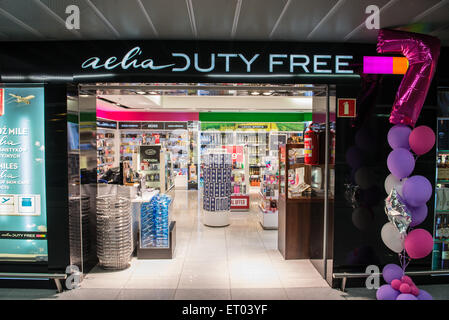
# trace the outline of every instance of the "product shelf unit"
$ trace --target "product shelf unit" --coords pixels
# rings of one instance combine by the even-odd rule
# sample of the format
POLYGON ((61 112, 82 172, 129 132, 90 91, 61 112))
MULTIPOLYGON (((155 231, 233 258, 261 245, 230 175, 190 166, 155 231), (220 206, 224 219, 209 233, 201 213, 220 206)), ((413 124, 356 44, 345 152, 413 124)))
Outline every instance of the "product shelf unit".
MULTIPOLYGON (((204 156, 208 150, 221 147, 227 145, 242 145, 246 147, 246 154, 248 158, 248 165, 249 171, 247 175, 250 192, 258 192, 261 186, 262 174, 261 168, 265 167, 263 160, 265 156, 278 156, 277 145, 273 148, 273 141, 277 143, 279 136, 284 137, 280 141, 286 142, 287 139, 293 136, 302 137, 303 132, 291 131, 270 131, 258 129, 242 129, 238 130, 226 131, 213 130, 201 131, 200 136, 200 155, 201 153, 200 163, 204 163, 204 156)), ((202 183, 202 175, 200 171, 200 183, 202 183)))
POLYGON ((433 232, 434 246, 432 256, 432 270, 449 270, 449 117, 439 117, 437 120, 436 159, 435 189, 434 218, 434 228, 433 232))
POLYGON ((125 161, 129 161, 131 167, 137 168, 136 158, 139 152, 139 148, 143 143, 142 130, 125 130, 121 129, 120 132, 120 160, 121 162, 125 161))
POLYGON ((144 145, 139 147, 139 153, 138 157, 139 167, 139 173, 144 176, 146 188, 158 190, 162 193, 169 193, 174 187, 173 164, 171 160, 171 153, 159 145, 144 145))
POLYGON ((116 137, 117 139, 117 134, 116 130, 112 129, 102 128, 98 128, 97 131, 96 142, 97 140, 97 176, 98 178, 108 171, 110 169, 119 165, 117 149, 117 144, 116 137))
POLYGON ((233 155, 232 158, 231 185, 231 211, 249 211, 250 206, 249 183, 249 176, 248 157, 247 146, 241 145, 234 146, 227 146, 224 148, 233 155))
POLYGON ((279 186, 279 174, 278 159, 273 156, 266 156, 263 160, 266 166, 262 168, 262 179, 259 194, 260 199, 258 217, 260 223, 264 229, 278 229, 278 208, 279 186))

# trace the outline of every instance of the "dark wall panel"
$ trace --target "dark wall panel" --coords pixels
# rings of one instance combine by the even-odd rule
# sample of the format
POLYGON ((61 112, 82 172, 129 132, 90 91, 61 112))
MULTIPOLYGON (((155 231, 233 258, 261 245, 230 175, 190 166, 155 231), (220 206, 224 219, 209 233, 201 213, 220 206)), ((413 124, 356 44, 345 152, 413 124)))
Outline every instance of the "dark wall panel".
POLYGON ((59 85, 53 84, 45 86, 46 150, 46 168, 47 202, 48 254, 48 271, 63 272, 70 263, 69 240, 68 187, 68 172, 67 168, 68 164, 67 151, 67 87, 64 83, 59 85))

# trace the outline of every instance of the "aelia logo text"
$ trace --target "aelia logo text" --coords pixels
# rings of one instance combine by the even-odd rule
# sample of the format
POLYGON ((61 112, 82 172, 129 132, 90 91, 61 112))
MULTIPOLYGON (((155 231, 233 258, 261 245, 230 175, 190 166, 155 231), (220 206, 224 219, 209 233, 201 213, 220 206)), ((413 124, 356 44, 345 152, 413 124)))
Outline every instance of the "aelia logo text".
MULTIPOLYGON (((124 70, 133 69, 145 69, 154 71, 164 69, 168 69, 173 72, 184 72, 193 70, 204 73, 213 72, 243 72, 250 73, 254 71, 254 63, 262 59, 259 53, 251 55, 245 55, 241 53, 210 53, 206 59, 208 66, 200 65, 200 53, 195 53, 191 54, 176 52, 178 53, 170 53, 173 63, 167 64, 158 64, 151 58, 141 56, 143 52, 141 48, 137 46, 128 51, 121 59, 115 56, 109 57, 102 61, 100 57, 91 57, 85 60, 81 65, 82 69, 104 69, 109 70, 120 69, 124 70), (218 60, 222 63, 217 64, 218 60)), ((353 60, 353 55, 318 55, 296 54, 269 54, 266 61, 269 73, 277 72, 323 74, 353 74, 354 72, 349 67, 349 62, 353 60)))

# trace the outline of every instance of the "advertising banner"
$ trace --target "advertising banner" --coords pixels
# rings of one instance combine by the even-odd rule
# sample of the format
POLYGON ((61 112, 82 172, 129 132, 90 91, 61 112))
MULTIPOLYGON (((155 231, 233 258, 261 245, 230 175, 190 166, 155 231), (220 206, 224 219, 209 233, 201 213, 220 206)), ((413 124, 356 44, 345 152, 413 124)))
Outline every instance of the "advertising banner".
POLYGON ((140 146, 140 162, 157 163, 161 162, 160 161, 161 146, 155 145, 151 145, 153 146, 140 146))
POLYGON ((244 162, 244 148, 241 144, 240 146, 222 146, 222 148, 226 149, 227 153, 230 153, 232 156, 232 162, 235 163, 240 163, 240 164, 244 162))
POLYGON ((201 130, 204 131, 208 130, 227 131, 283 131, 300 132, 304 130, 304 122, 278 122, 256 123, 247 123, 219 122, 201 122, 201 130))
POLYGON ((249 210, 249 195, 231 195, 231 210, 237 210, 235 211, 242 210, 249 210))
POLYGON ((6 88, 1 90, 2 102, 2 114, 0 118, 0 261, 47 261, 47 235, 45 165, 45 141, 44 88, 6 88))

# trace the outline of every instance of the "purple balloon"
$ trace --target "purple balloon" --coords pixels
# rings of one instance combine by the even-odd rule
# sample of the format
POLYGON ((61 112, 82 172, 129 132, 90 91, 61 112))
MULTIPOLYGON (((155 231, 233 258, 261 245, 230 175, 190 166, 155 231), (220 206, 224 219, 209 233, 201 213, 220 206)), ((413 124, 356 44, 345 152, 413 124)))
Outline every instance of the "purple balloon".
POLYGON ((397 300, 418 300, 418 298, 412 294, 406 293, 408 294, 399 294, 396 299, 397 300))
POLYGON ((395 279, 401 279, 404 274, 404 273, 403 269, 399 266, 395 264, 388 264, 383 268, 382 273, 383 277, 386 282, 389 283, 395 279))
POLYGON ((389 144, 392 149, 403 148, 407 149, 408 150, 410 149, 409 140, 410 133, 412 132, 411 128, 405 125, 399 124, 394 126, 389 130, 387 138, 389 144))
POLYGON ((363 162, 363 158, 362 151, 358 148, 355 146, 353 146, 349 148, 346 153, 346 161, 352 168, 357 169, 361 167, 363 162))
POLYGON ((407 204, 413 207, 419 207, 423 205, 431 198, 432 194, 432 186, 428 179, 423 176, 417 175, 409 178, 404 182, 402 191, 403 197, 407 204))
POLYGON ((387 159, 387 166, 390 171, 396 178, 401 179, 409 176, 413 172, 415 165, 415 160, 411 152, 403 148, 398 148, 391 151, 387 159))
POLYGON ((433 298, 427 291, 420 289, 419 292, 418 296, 417 294, 417 299, 420 300, 433 300, 433 298))
POLYGON ((387 284, 380 286, 376 293, 376 296, 377 300, 396 300, 400 293, 399 291, 392 288, 391 285, 387 284))
POLYGON ((424 203, 424 205, 417 207, 408 206, 412 219, 410 226, 413 227, 414 227, 420 224, 426 219, 428 212, 427 204, 426 206, 424 203))
POLYGON ((372 147, 375 146, 376 142, 375 136, 373 136, 368 128, 363 128, 359 130, 358 130, 356 134, 355 135, 355 143, 358 148, 369 153, 371 153, 375 152, 376 148, 372 147))

